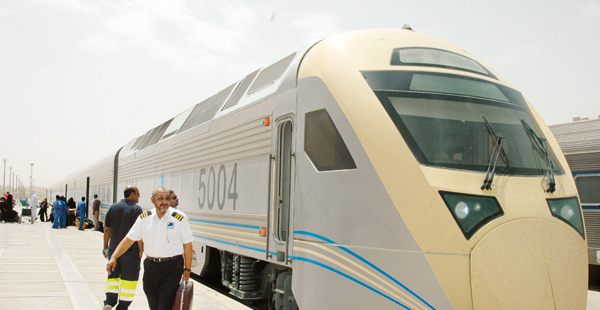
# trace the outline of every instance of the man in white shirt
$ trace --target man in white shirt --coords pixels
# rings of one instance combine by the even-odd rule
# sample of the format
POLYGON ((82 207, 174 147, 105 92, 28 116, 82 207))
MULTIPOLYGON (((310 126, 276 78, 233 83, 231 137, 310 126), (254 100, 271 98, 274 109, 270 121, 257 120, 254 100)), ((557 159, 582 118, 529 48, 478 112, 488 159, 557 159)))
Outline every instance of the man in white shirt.
POLYGON ((175 299, 175 295, 182 277, 185 282, 189 279, 192 260, 192 246, 193 236, 188 218, 184 213, 169 206, 170 198, 169 191, 161 186, 153 191, 151 201, 155 205, 155 209, 141 214, 129 232, 116 248, 107 265, 109 275, 116 265, 116 261, 134 242, 142 240, 144 245, 144 251, 147 257, 144 261, 143 287, 151 310, 166 309, 172 309, 175 299))

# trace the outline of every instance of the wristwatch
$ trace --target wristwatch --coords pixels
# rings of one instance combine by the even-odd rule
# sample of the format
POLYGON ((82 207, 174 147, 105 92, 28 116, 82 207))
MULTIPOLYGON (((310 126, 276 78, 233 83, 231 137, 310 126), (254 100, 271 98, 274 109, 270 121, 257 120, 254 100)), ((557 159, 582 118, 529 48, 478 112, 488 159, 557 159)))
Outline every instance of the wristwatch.
POLYGON ((190 271, 191 273, 191 269, 185 268, 184 267, 184 271, 190 271))

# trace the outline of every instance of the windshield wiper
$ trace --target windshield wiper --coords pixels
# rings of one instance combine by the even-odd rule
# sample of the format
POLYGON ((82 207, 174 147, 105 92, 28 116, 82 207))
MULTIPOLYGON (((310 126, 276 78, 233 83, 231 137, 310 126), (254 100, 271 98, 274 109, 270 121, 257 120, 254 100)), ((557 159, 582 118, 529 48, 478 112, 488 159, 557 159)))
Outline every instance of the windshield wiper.
POLYGON ((547 187, 545 191, 552 193, 556 191, 556 185, 554 177, 554 166, 546 144, 546 139, 541 137, 522 119, 521 121, 523 126, 526 130, 531 139, 533 144, 537 147, 542 154, 546 162, 547 168, 547 187))
POLYGON ((484 181, 481 187, 482 190, 491 190, 497 162, 499 155, 502 154, 503 161, 504 161, 508 170, 510 170, 510 166, 509 164, 507 155, 502 147, 503 141, 506 137, 496 134, 491 125, 485 117, 483 117, 487 129, 490 136, 494 138, 495 144, 490 157, 490 160, 484 181))

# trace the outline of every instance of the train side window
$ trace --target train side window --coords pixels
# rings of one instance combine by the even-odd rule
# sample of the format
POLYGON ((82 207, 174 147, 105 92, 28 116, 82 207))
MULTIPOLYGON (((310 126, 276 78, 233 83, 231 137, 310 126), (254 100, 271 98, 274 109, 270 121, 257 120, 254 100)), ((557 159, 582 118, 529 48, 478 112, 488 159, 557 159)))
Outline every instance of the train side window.
POLYGON ((576 176, 575 180, 577 189, 579 193, 580 199, 582 204, 600 204, 600 175, 591 175, 589 176, 576 176))
POLYGON ((272 84, 285 73, 285 71, 288 67, 295 57, 296 53, 293 53, 285 58, 270 66, 262 70, 250 87, 247 93, 251 94, 264 88, 272 84))
POLYGON ((206 110, 203 115, 199 117, 199 118, 194 125, 194 127, 206 122, 212 120, 217 113, 221 108, 223 104, 226 100, 230 98, 231 95, 239 85, 239 81, 238 81, 215 95, 214 98, 206 108, 206 110))
POLYGON ((356 165, 346 145, 326 109, 310 112, 305 114, 305 126, 304 149, 306 153, 318 171, 327 171, 356 169, 356 165))
POLYGON ((179 133, 183 132, 193 127, 194 127, 194 125, 197 121, 204 113, 208 105, 214 97, 214 95, 209 98, 196 105, 185 121, 181 126, 178 132, 179 133))

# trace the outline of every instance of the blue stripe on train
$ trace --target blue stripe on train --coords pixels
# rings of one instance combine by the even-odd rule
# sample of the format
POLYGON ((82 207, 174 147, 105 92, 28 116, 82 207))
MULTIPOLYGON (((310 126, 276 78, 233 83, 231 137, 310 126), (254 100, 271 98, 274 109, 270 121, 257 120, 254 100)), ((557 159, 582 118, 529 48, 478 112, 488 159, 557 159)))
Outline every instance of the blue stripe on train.
MULTIPOLYGON (((249 249, 255 251, 262 252, 260 253, 264 253, 267 252, 263 249, 252 247, 247 246, 234 243, 221 240, 207 237, 194 234, 194 236, 199 238, 213 241, 230 245, 235 246, 242 248, 249 249)), ((269 252, 273 255, 276 255, 276 253, 272 251, 269 252)))
MULTIPOLYGON (((431 309, 435 310, 436 309, 414 292, 387 273, 364 258, 343 246, 338 247, 379 272, 388 278, 424 303, 431 309)), ((335 272, 356 282, 397 303, 405 308, 407 307, 392 299, 388 296, 361 282, 345 274, 330 267, 309 259, 301 257, 293 257, 293 259, 310 262, 335 272)), ((267 252, 265 250, 242 245, 217 239, 197 235, 193 235, 196 237, 217 242, 257 251, 263 253, 267 252)), ((210 221, 191 219, 192 221, 213 224, 246 228, 259 229, 261 227, 255 226, 244 225, 229 223, 210 221)), ((294 231, 294 235, 299 234, 306 235, 325 241, 329 243, 336 244, 336 242, 325 237, 306 231, 294 231)), ((274 252, 270 251, 273 256, 277 254, 274 252)))
POLYGON ((205 223, 220 225, 229 226, 239 227, 244 228, 257 229, 257 230, 261 228, 258 226, 245 225, 229 223, 213 221, 200 220, 194 219, 190 219, 191 221, 205 223))
POLYGON ((334 272, 359 284, 369 289, 391 301, 401 306, 406 309, 411 310, 410 308, 409 308, 405 305, 399 302, 376 289, 350 276, 338 270, 324 264, 317 262, 313 260, 302 257, 294 257, 294 260, 303 261, 305 261, 316 265, 334 272))
MULTIPOLYGON (((417 298, 424 303, 430 308, 435 310, 436 309, 419 296, 397 280, 370 262, 343 246, 338 246, 343 250, 358 259, 379 272, 397 284, 417 298)), ((329 239, 316 234, 304 231, 294 231, 294 234, 302 234, 311 236, 330 243, 336 244, 337 243, 329 239)))

